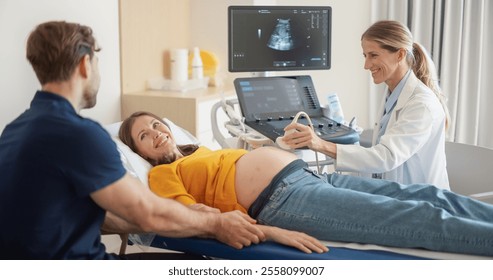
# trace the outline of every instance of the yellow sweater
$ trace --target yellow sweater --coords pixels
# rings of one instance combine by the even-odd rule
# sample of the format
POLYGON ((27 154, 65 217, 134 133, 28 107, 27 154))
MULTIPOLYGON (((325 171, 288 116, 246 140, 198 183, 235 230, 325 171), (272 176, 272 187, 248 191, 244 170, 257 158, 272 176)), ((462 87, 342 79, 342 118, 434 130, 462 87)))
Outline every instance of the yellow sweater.
POLYGON ((212 151, 205 147, 200 147, 194 153, 190 155, 177 160, 173 163, 160 165, 153 167, 149 173, 149 183, 151 190, 159 196, 173 199, 187 205, 198 203, 202 203, 219 209, 223 212, 235 210, 239 210, 244 213, 248 212, 237 201, 235 189, 235 164, 238 159, 248 151, 240 149, 227 149, 212 151))

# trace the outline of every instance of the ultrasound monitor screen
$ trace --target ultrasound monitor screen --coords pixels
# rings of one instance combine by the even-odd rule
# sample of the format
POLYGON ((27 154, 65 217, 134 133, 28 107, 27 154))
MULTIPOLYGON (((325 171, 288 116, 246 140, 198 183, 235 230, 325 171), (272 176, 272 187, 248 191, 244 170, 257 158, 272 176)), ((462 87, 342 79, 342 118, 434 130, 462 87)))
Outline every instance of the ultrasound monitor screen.
POLYGON ((265 80, 257 80, 253 82, 248 80, 239 82, 240 91, 242 92, 242 96, 245 113, 248 119, 252 119, 267 114, 272 114, 290 112, 297 112, 303 109, 302 101, 300 97, 301 90, 297 80, 293 79, 274 78, 270 78, 265 80))
POLYGON ((296 70, 317 70, 330 69, 331 23, 331 7, 309 6, 229 6, 228 11, 228 39, 229 43, 228 54, 229 72, 250 72, 296 70))
POLYGON ((246 123, 259 120, 277 119, 277 120, 293 118, 299 111, 304 111, 311 117, 322 115, 322 111, 316 93, 313 88, 313 83, 310 75, 299 75, 301 76, 251 77, 239 78, 235 79, 234 84, 241 110, 245 119, 246 123))

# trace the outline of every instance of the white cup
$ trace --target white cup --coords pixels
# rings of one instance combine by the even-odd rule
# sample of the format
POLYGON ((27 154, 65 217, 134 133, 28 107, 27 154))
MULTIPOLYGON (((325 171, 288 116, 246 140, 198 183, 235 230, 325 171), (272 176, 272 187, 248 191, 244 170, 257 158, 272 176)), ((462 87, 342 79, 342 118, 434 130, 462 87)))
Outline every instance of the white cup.
POLYGON ((188 79, 188 57, 189 53, 188 49, 172 49, 171 52, 170 56, 171 64, 171 80, 176 81, 187 81, 188 79))

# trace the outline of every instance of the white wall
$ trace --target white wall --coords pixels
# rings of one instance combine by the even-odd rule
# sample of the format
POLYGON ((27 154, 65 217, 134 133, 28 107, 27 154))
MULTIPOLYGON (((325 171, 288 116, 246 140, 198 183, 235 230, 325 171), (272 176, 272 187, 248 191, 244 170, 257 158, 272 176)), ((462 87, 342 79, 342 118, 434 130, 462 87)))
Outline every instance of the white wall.
POLYGON ((96 107, 88 110, 83 110, 80 114, 94 119, 104 124, 120 120, 120 73, 119 48, 118 0, 107 0, 103 1, 95 0, 0 0, 0 91, 0 131, 23 111, 28 108, 35 91, 41 87, 30 65, 25 57, 25 46, 28 35, 38 23, 51 20, 63 20, 80 23, 92 27, 96 38, 103 51, 98 53, 101 76, 101 84, 96 107))
POLYGON ((360 36, 370 24, 370 1, 326 0, 221 0, 206 1, 202 0, 190 0, 191 16, 191 30, 190 47, 196 46, 214 52, 220 60, 222 71, 228 78, 227 82, 231 84, 234 77, 249 75, 248 73, 235 74, 227 73, 227 6, 232 5, 297 5, 332 6, 332 65, 330 70, 298 72, 279 72, 278 75, 299 75, 306 74, 311 75, 321 103, 326 104, 325 96, 329 93, 336 92, 342 105, 345 117, 349 120, 356 115, 359 125, 365 128, 369 128, 368 113, 369 72, 363 69, 363 58, 360 43, 360 36))
MULTIPOLYGON (((34 93, 40 86, 29 64, 25 58, 25 42, 29 33, 37 24, 49 20, 63 20, 79 22, 91 26, 99 43, 104 49, 98 54, 102 79, 96 107, 88 110, 82 110, 82 114, 105 124, 120 120, 120 68, 119 53, 118 0, 107 0, 103 1, 93 0, 0 0, 0 83, 0 131, 11 121, 28 107, 34 93)), ((332 69, 325 71, 310 71, 306 73, 281 73, 286 75, 297 74, 311 74, 322 103, 324 95, 330 92, 337 92, 343 107, 346 118, 357 116, 360 126, 368 127, 368 94, 369 74, 362 69, 363 61, 360 45, 360 36, 370 23, 370 1, 358 1, 358 9, 354 7, 356 1, 338 0, 308 0, 302 1, 287 0, 190 0, 191 18, 190 47, 197 46, 212 51, 217 54, 222 65, 222 71, 231 79, 240 74, 227 74, 227 5, 270 5, 274 4, 285 5, 329 5, 333 8, 332 69)))

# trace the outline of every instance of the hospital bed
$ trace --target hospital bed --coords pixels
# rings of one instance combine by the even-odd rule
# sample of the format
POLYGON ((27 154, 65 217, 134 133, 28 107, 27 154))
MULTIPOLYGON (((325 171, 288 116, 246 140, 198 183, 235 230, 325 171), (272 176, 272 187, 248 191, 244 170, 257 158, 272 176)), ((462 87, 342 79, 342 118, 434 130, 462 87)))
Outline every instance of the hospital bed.
MULTIPOLYGON (((201 255, 216 259, 270 259, 274 260, 293 259, 358 260, 374 259, 378 260, 429 259, 493 259, 488 257, 438 252, 418 249, 400 248, 394 248, 369 244, 363 244, 322 241, 329 248, 329 252, 321 254, 306 254, 294 248, 271 242, 267 242, 250 246, 240 250, 233 248, 213 239, 191 238, 170 238, 152 234, 119 234, 122 238, 121 255, 125 252, 127 242, 143 247, 144 252, 148 246, 152 247, 201 255)), ((148 179, 147 174, 152 166, 117 138, 118 129, 121 123, 115 123, 105 126, 116 144, 121 156, 122 162, 128 172, 140 180, 148 186, 148 179)), ((175 124, 171 120, 163 119, 169 124, 178 144, 187 144, 191 143, 200 144, 192 134, 175 124)))

